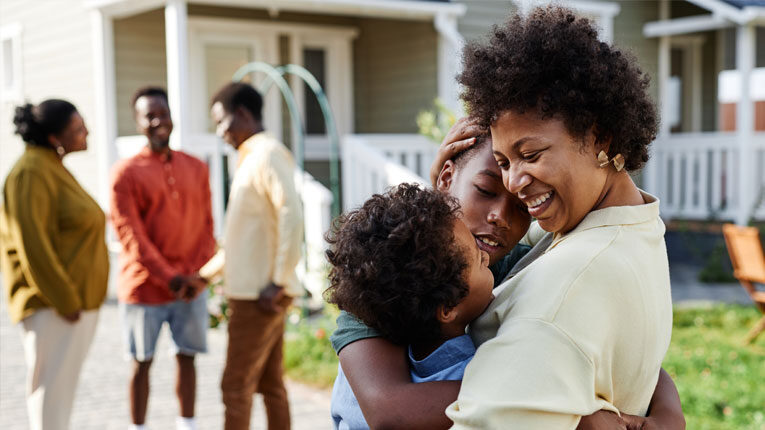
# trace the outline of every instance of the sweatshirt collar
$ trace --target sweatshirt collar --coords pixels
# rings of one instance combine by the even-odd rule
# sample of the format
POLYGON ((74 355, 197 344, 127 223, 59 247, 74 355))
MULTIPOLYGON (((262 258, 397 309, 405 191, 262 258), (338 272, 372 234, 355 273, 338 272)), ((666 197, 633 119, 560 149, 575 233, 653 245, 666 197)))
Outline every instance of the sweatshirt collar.
POLYGON ((569 237, 579 232, 600 227, 624 225, 634 225, 652 221, 659 217, 659 207, 660 203, 658 198, 641 190, 640 191, 645 203, 641 205, 627 206, 616 206, 595 210, 586 215, 578 225, 574 229, 567 233, 563 234, 555 234, 549 249, 554 247, 559 243, 569 237))

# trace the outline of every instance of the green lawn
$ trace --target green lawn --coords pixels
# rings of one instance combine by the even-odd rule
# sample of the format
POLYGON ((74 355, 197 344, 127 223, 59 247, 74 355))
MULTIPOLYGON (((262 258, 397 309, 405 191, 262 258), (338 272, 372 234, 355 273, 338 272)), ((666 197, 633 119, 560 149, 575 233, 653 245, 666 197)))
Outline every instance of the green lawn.
POLYGON ((327 306, 321 316, 317 318, 306 319, 302 318, 299 309, 293 309, 288 317, 287 328, 285 336, 285 369, 288 376, 292 378, 320 388, 331 388, 337 373, 338 359, 329 341, 329 336, 336 327, 335 320, 338 314, 336 308, 327 306))
MULTIPOLYGON (((765 430, 765 334, 761 335, 754 344, 746 346, 741 343, 748 330, 759 317, 759 312, 753 307, 723 305, 713 307, 676 310, 674 314, 674 327, 672 341, 663 366, 672 376, 678 386, 689 430, 765 430)), ((327 338, 334 328, 335 311, 328 311, 324 316, 310 320, 299 319, 299 313, 291 317, 292 323, 288 323, 285 357, 287 372, 290 377, 321 387, 331 387, 336 373, 337 360, 327 338)))
POLYGON ((672 341, 663 366, 672 376, 678 387, 686 419, 688 429, 699 430, 736 429, 765 430, 765 334, 761 335, 755 343, 747 346, 742 343, 747 331, 761 315, 754 307, 728 306, 716 306, 709 308, 700 308, 675 311, 672 341))

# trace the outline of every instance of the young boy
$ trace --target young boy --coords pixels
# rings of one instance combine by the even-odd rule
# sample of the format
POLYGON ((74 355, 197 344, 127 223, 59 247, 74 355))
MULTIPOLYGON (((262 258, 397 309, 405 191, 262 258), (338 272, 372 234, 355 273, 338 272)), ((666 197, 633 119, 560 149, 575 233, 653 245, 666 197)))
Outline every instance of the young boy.
MULTIPOLYGON (((330 238, 332 248, 327 254, 332 267, 327 300, 354 316, 392 342, 408 346, 411 375, 414 382, 462 379, 465 367, 476 351, 471 340, 465 333, 468 323, 480 315, 491 301, 494 279, 489 269, 489 253, 480 249, 473 235, 461 219, 457 200, 438 191, 424 190, 415 185, 402 184, 383 195, 375 195, 359 209, 340 217, 330 238)), ((332 396, 332 415, 336 428, 345 429, 369 428, 344 374, 340 368, 332 396)))

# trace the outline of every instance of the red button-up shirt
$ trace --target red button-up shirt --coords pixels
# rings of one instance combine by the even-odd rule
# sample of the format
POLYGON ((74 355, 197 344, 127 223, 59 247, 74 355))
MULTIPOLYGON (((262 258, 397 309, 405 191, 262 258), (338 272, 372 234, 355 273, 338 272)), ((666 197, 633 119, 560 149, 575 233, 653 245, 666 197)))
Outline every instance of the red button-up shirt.
POLYGON ((123 248, 120 258, 120 273, 118 285, 118 299, 126 303, 161 304, 173 301, 174 297, 169 289, 169 282, 174 276, 194 274, 214 253, 215 247, 208 168, 205 163, 183 152, 170 151, 168 155, 154 153, 148 146, 135 156, 121 161, 113 168, 111 200, 111 219, 123 248))

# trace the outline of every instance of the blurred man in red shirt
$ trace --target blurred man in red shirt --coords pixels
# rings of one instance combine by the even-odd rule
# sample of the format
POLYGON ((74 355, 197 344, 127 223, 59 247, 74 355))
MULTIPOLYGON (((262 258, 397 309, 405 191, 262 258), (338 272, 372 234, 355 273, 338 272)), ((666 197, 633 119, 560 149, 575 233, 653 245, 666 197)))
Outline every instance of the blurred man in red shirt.
POLYGON ((118 295, 128 349, 134 360, 134 370, 130 383, 130 398, 133 429, 143 429, 149 394, 149 369, 154 355, 156 342, 163 323, 167 322, 171 330, 178 366, 176 390, 180 406, 180 414, 177 420, 177 429, 194 429, 194 405, 196 378, 194 359, 196 353, 206 352, 206 331, 208 324, 205 289, 206 283, 196 272, 215 252, 208 169, 205 163, 181 151, 174 151, 169 148, 169 138, 173 128, 166 92, 161 88, 147 87, 138 90, 133 98, 133 107, 138 131, 147 138, 147 145, 136 156, 118 162, 113 171, 111 202, 111 218, 123 248, 120 258, 120 270, 118 295))

